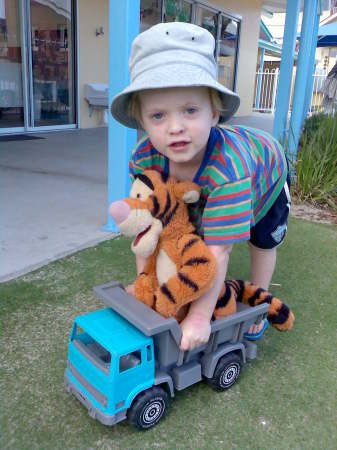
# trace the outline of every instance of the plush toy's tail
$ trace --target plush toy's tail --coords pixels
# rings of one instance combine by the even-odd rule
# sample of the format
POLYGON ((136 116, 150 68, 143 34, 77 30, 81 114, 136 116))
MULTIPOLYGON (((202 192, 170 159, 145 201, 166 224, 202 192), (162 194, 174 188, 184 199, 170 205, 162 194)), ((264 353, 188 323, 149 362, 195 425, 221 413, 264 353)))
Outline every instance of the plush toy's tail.
POLYGON ((290 330, 292 328, 294 320, 294 315, 287 305, 267 291, 262 288, 251 283, 240 280, 230 280, 225 282, 226 290, 228 289, 236 294, 236 301, 253 306, 263 303, 269 303, 269 311, 267 316, 268 320, 277 330, 282 331, 290 330))

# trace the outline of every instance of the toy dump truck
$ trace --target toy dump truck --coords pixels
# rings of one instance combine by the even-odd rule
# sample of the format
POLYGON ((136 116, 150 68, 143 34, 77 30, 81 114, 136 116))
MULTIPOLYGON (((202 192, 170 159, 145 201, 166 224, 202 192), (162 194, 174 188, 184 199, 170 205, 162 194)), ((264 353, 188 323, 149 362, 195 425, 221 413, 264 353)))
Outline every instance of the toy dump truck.
POLYGON ((251 325, 265 317, 268 311, 267 303, 252 307, 238 303, 238 311, 232 315, 212 322, 209 342, 191 351, 184 352, 179 349, 181 330, 177 321, 173 318, 166 319, 125 292, 124 288, 117 282, 94 287, 95 294, 109 307, 79 316, 75 319, 69 342, 68 362, 64 377, 66 388, 88 409, 89 415, 106 425, 113 425, 127 418, 129 423, 141 429, 147 429, 157 424, 166 412, 169 397, 174 397, 176 391, 182 390, 204 378, 214 389, 223 390, 230 388, 238 379, 242 365, 248 358, 252 359, 256 357, 256 344, 244 340, 243 335, 251 325))

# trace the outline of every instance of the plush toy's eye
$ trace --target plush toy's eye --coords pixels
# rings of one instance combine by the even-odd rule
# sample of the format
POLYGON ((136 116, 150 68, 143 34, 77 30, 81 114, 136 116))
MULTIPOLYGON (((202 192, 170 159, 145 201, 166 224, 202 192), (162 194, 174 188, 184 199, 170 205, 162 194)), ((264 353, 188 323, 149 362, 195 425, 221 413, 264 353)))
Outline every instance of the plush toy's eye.
POLYGON ((141 198, 141 194, 139 193, 137 193, 137 198, 141 198))

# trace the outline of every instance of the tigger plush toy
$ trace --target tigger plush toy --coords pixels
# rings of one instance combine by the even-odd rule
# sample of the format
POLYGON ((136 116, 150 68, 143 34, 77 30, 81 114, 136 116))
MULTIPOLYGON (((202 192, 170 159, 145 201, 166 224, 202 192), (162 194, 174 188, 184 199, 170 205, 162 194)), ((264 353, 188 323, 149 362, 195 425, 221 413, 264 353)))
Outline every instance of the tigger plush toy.
MULTIPOLYGON (((136 254, 147 259, 143 272, 138 275, 134 285, 135 297, 165 317, 175 316, 180 322, 186 314, 189 304, 198 298, 212 286, 216 273, 216 260, 201 237, 197 234, 195 228, 189 220, 187 204, 197 202, 200 195, 200 187, 191 181, 179 182, 156 171, 147 170, 135 177, 129 198, 110 204, 110 213, 123 235, 135 237, 130 248, 136 254)), ((274 327, 281 331, 291 329, 294 319, 293 314, 286 305, 266 291, 250 283, 239 280, 231 280, 225 282, 214 311, 213 317, 217 319, 235 312, 237 300, 253 306, 265 302, 270 304, 267 318, 274 327)))

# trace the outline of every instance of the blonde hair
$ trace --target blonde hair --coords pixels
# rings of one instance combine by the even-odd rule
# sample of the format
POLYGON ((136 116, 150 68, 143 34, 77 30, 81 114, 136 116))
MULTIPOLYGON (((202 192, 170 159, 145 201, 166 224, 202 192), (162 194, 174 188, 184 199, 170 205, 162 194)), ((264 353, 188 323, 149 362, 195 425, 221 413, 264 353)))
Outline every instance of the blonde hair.
MULTIPOLYGON (((141 110, 141 101, 140 97, 141 91, 131 94, 128 105, 128 115, 137 121, 137 123, 141 126, 142 121, 141 110)), ((209 95, 210 101, 213 112, 218 112, 221 116, 222 110, 223 112, 223 107, 221 99, 219 92, 212 88, 207 88, 209 95)))

